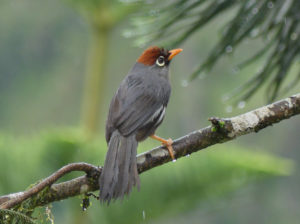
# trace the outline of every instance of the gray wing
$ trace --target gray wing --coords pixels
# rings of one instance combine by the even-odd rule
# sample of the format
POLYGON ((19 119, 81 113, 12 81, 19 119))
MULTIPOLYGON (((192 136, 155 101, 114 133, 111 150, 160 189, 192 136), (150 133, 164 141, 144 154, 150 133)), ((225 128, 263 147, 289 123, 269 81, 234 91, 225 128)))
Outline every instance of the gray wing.
POLYGON ((110 108, 109 114, 106 127, 106 138, 108 142, 111 134, 116 128, 123 136, 127 136, 133 133, 149 123, 150 122, 155 119, 155 116, 161 115, 161 110, 165 111, 164 110, 168 102, 170 94, 170 87, 168 83, 160 82, 155 82, 156 84, 154 86, 152 80, 146 80, 145 77, 138 74, 134 74, 127 77, 121 84, 111 103, 110 108))

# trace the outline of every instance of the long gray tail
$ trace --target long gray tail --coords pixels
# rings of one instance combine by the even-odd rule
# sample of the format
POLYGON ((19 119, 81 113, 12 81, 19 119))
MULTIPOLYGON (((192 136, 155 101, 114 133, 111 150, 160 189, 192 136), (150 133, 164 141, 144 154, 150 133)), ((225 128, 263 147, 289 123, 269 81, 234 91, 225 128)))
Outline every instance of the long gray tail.
POLYGON ((137 186, 139 190, 140 183, 138 174, 137 169, 136 157, 138 144, 134 135, 123 137, 118 131, 114 131, 112 135, 108 146, 108 150, 104 166, 101 175, 99 179, 100 191, 100 202, 109 204, 112 199, 123 198, 125 194, 129 194, 131 191, 133 186, 137 186))

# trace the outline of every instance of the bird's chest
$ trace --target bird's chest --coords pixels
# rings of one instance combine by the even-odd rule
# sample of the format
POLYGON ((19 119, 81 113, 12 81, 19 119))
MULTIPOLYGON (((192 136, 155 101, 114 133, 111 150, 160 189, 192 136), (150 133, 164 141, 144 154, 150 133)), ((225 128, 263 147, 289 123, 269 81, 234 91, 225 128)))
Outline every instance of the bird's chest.
POLYGON ((146 86, 144 90, 146 94, 148 94, 156 98, 160 103, 161 101, 162 106, 166 107, 170 98, 171 88, 170 84, 168 80, 162 77, 157 76, 153 76, 151 77, 147 77, 145 80, 145 86, 146 86))

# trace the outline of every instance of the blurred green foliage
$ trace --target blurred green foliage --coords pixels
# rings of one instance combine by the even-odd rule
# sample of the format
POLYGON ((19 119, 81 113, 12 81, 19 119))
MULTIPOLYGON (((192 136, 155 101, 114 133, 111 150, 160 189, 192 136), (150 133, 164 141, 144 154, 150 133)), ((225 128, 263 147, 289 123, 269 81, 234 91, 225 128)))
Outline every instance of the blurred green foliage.
POLYGON ((16 224, 20 223, 25 224, 36 224, 35 220, 34 220, 23 214, 22 213, 7 209, 0 209, 0 223, 3 224, 11 224, 9 223, 16 224))
POLYGON ((206 25, 217 19, 221 18, 226 21, 222 28, 220 37, 212 50, 198 66, 192 74, 191 79, 198 77, 204 71, 210 71, 216 64, 222 56, 233 53, 239 47, 241 43, 252 39, 259 38, 263 40, 264 45, 257 48, 256 53, 250 56, 244 61, 237 65, 235 69, 239 70, 263 57, 265 61, 259 71, 250 75, 249 81, 235 91, 231 94, 241 100, 247 100, 264 85, 267 85, 266 93, 269 101, 274 100, 278 95, 282 95, 299 82, 300 78, 299 71, 283 89, 282 86, 290 73, 291 68, 295 66, 300 53, 299 37, 300 35, 300 21, 299 17, 300 1, 290 0, 285 1, 279 0, 262 0, 258 1, 254 0, 241 1, 231 0, 215 0, 211 1, 205 0, 177 0, 173 1, 154 1, 156 6, 154 9, 152 5, 147 5, 146 9, 148 13, 141 13, 133 22, 135 29, 131 32, 133 36, 138 36, 137 43, 144 45, 157 40, 163 40, 163 45, 171 47, 177 46, 181 44, 206 25))
MULTIPOLYGON (((143 221, 143 212, 147 219, 154 220, 159 217, 171 217, 176 214, 183 213, 194 208, 199 203, 220 198, 252 181, 267 177, 288 175, 292 172, 293 164, 291 160, 276 157, 269 154, 251 150, 232 144, 230 145, 218 145, 209 150, 205 150, 177 160, 176 163, 169 163, 149 171, 141 175, 141 188, 140 192, 135 191, 122 202, 117 201, 108 206, 100 206, 98 201, 91 199, 93 205, 85 212, 88 220, 95 220, 89 223, 96 223, 97 219, 104 223, 138 223, 143 221)), ((5 171, 0 173, 1 182, 0 189, 0 195, 23 190, 29 185, 47 176, 67 163, 82 161, 101 165, 105 156, 105 151, 99 149, 106 148, 106 142, 102 137, 97 140, 87 140, 80 131, 72 129, 61 129, 44 132, 31 138, 13 137, 4 134, 0 135, 0 170, 5 171)), ((68 200, 69 206, 59 205, 60 212, 67 211, 71 208, 80 213, 80 199, 68 200)), ((54 215, 58 223, 72 223, 72 218, 58 215, 54 215)), ((154 142, 145 142, 139 147, 139 151, 149 150, 154 146, 154 142)), ((61 179, 66 180, 79 175, 72 173, 61 179)), ((34 216, 44 212, 43 210, 38 210, 34 216)), ((52 210, 56 211, 56 207, 52 210)))
MULTIPOLYGON (((86 8, 83 6, 97 1, 23 0, 5 0, 0 2, 0 161, 0 195, 24 190, 32 184, 49 175, 67 163, 83 161, 102 166, 107 147, 103 137, 104 123, 109 102, 119 84, 143 49, 134 47, 130 39, 121 38, 122 30, 127 38, 136 33, 129 31, 129 20, 138 25, 145 21, 131 14, 125 17, 109 31, 109 41, 104 44, 107 49, 105 56, 107 75, 99 123, 102 127, 94 140, 86 139, 82 131, 64 128, 77 126, 80 120, 80 106, 84 90, 82 86, 87 55, 92 53, 87 51, 89 44, 93 49, 93 29, 88 17, 93 4, 86 8)), ((142 186, 140 192, 135 192, 127 199, 107 207, 100 206, 96 200, 91 199, 92 205, 86 212, 82 212, 80 207, 82 196, 54 203, 52 210, 56 223, 164 223, 220 223, 224 224, 241 223, 297 223, 299 217, 299 169, 289 177, 277 178, 289 174, 293 168, 291 161, 270 155, 275 153, 299 162, 299 126, 296 117, 253 135, 248 135, 238 139, 233 143, 215 146, 169 164, 151 170, 141 175, 142 186)), ((178 137, 207 124, 207 116, 234 116, 264 104, 261 90, 253 97, 251 102, 242 102, 238 108, 222 104, 223 94, 235 88, 256 72, 264 62, 261 57, 242 71, 233 65, 241 63, 267 44, 265 40, 254 38, 239 43, 239 51, 232 45, 232 52, 228 51, 210 71, 201 73, 198 79, 189 84, 188 78, 194 67, 204 61, 219 37, 215 30, 224 31, 224 24, 231 20, 239 8, 236 7, 216 16, 210 25, 194 33, 182 47, 185 51, 172 62, 171 70, 172 94, 165 120, 157 133, 163 137, 178 137)), ((150 24, 162 15, 166 15, 166 19, 181 18, 175 11, 187 9, 178 7, 170 12, 172 17, 156 9, 161 6, 155 1, 144 1, 150 10, 147 14, 141 11, 150 24)), ((104 1, 113 7, 107 7, 104 16, 123 6, 117 1, 104 1)), ((147 150, 158 144, 148 140, 140 145, 139 152, 147 150)), ((34 216, 39 220, 46 220, 44 207, 35 211, 34 216)), ((202 6, 210 6, 210 1, 179 1, 185 4, 198 4, 205 2, 202 6)), ((292 74, 284 81, 296 83, 293 79, 299 72, 296 65, 292 74)), ((195 14, 184 14, 184 18, 188 19, 197 15, 198 8, 194 6, 195 14)), ((62 181, 83 174, 74 172, 63 178, 62 181)), ((181 36, 171 32, 166 38, 176 38, 181 36)), ((164 23, 160 20, 153 26, 157 29, 164 23)), ((281 4, 293 3, 297 1, 281 1, 281 4)), ((188 28, 185 23, 181 23, 182 28, 188 28)), ((222 4, 227 1, 211 1, 222 4)), ((244 1, 233 1, 236 5, 244 1)), ((101 16, 96 13, 95 21, 101 16)), ((140 26, 146 31, 147 26, 140 26)), ((261 1, 251 1, 256 4, 261 1)), ((97 57, 91 56, 97 62, 97 57)), ((179 27, 178 31, 185 31, 179 27)), ((164 4, 169 1, 160 1, 164 4)))

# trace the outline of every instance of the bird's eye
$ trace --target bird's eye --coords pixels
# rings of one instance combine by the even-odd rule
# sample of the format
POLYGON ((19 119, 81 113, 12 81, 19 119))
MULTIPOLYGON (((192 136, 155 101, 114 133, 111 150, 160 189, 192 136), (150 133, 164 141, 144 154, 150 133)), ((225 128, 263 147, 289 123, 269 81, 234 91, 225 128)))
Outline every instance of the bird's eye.
POLYGON ((157 60, 156 59, 156 64, 159 66, 164 66, 165 65, 165 61, 163 56, 159 56, 157 60))

